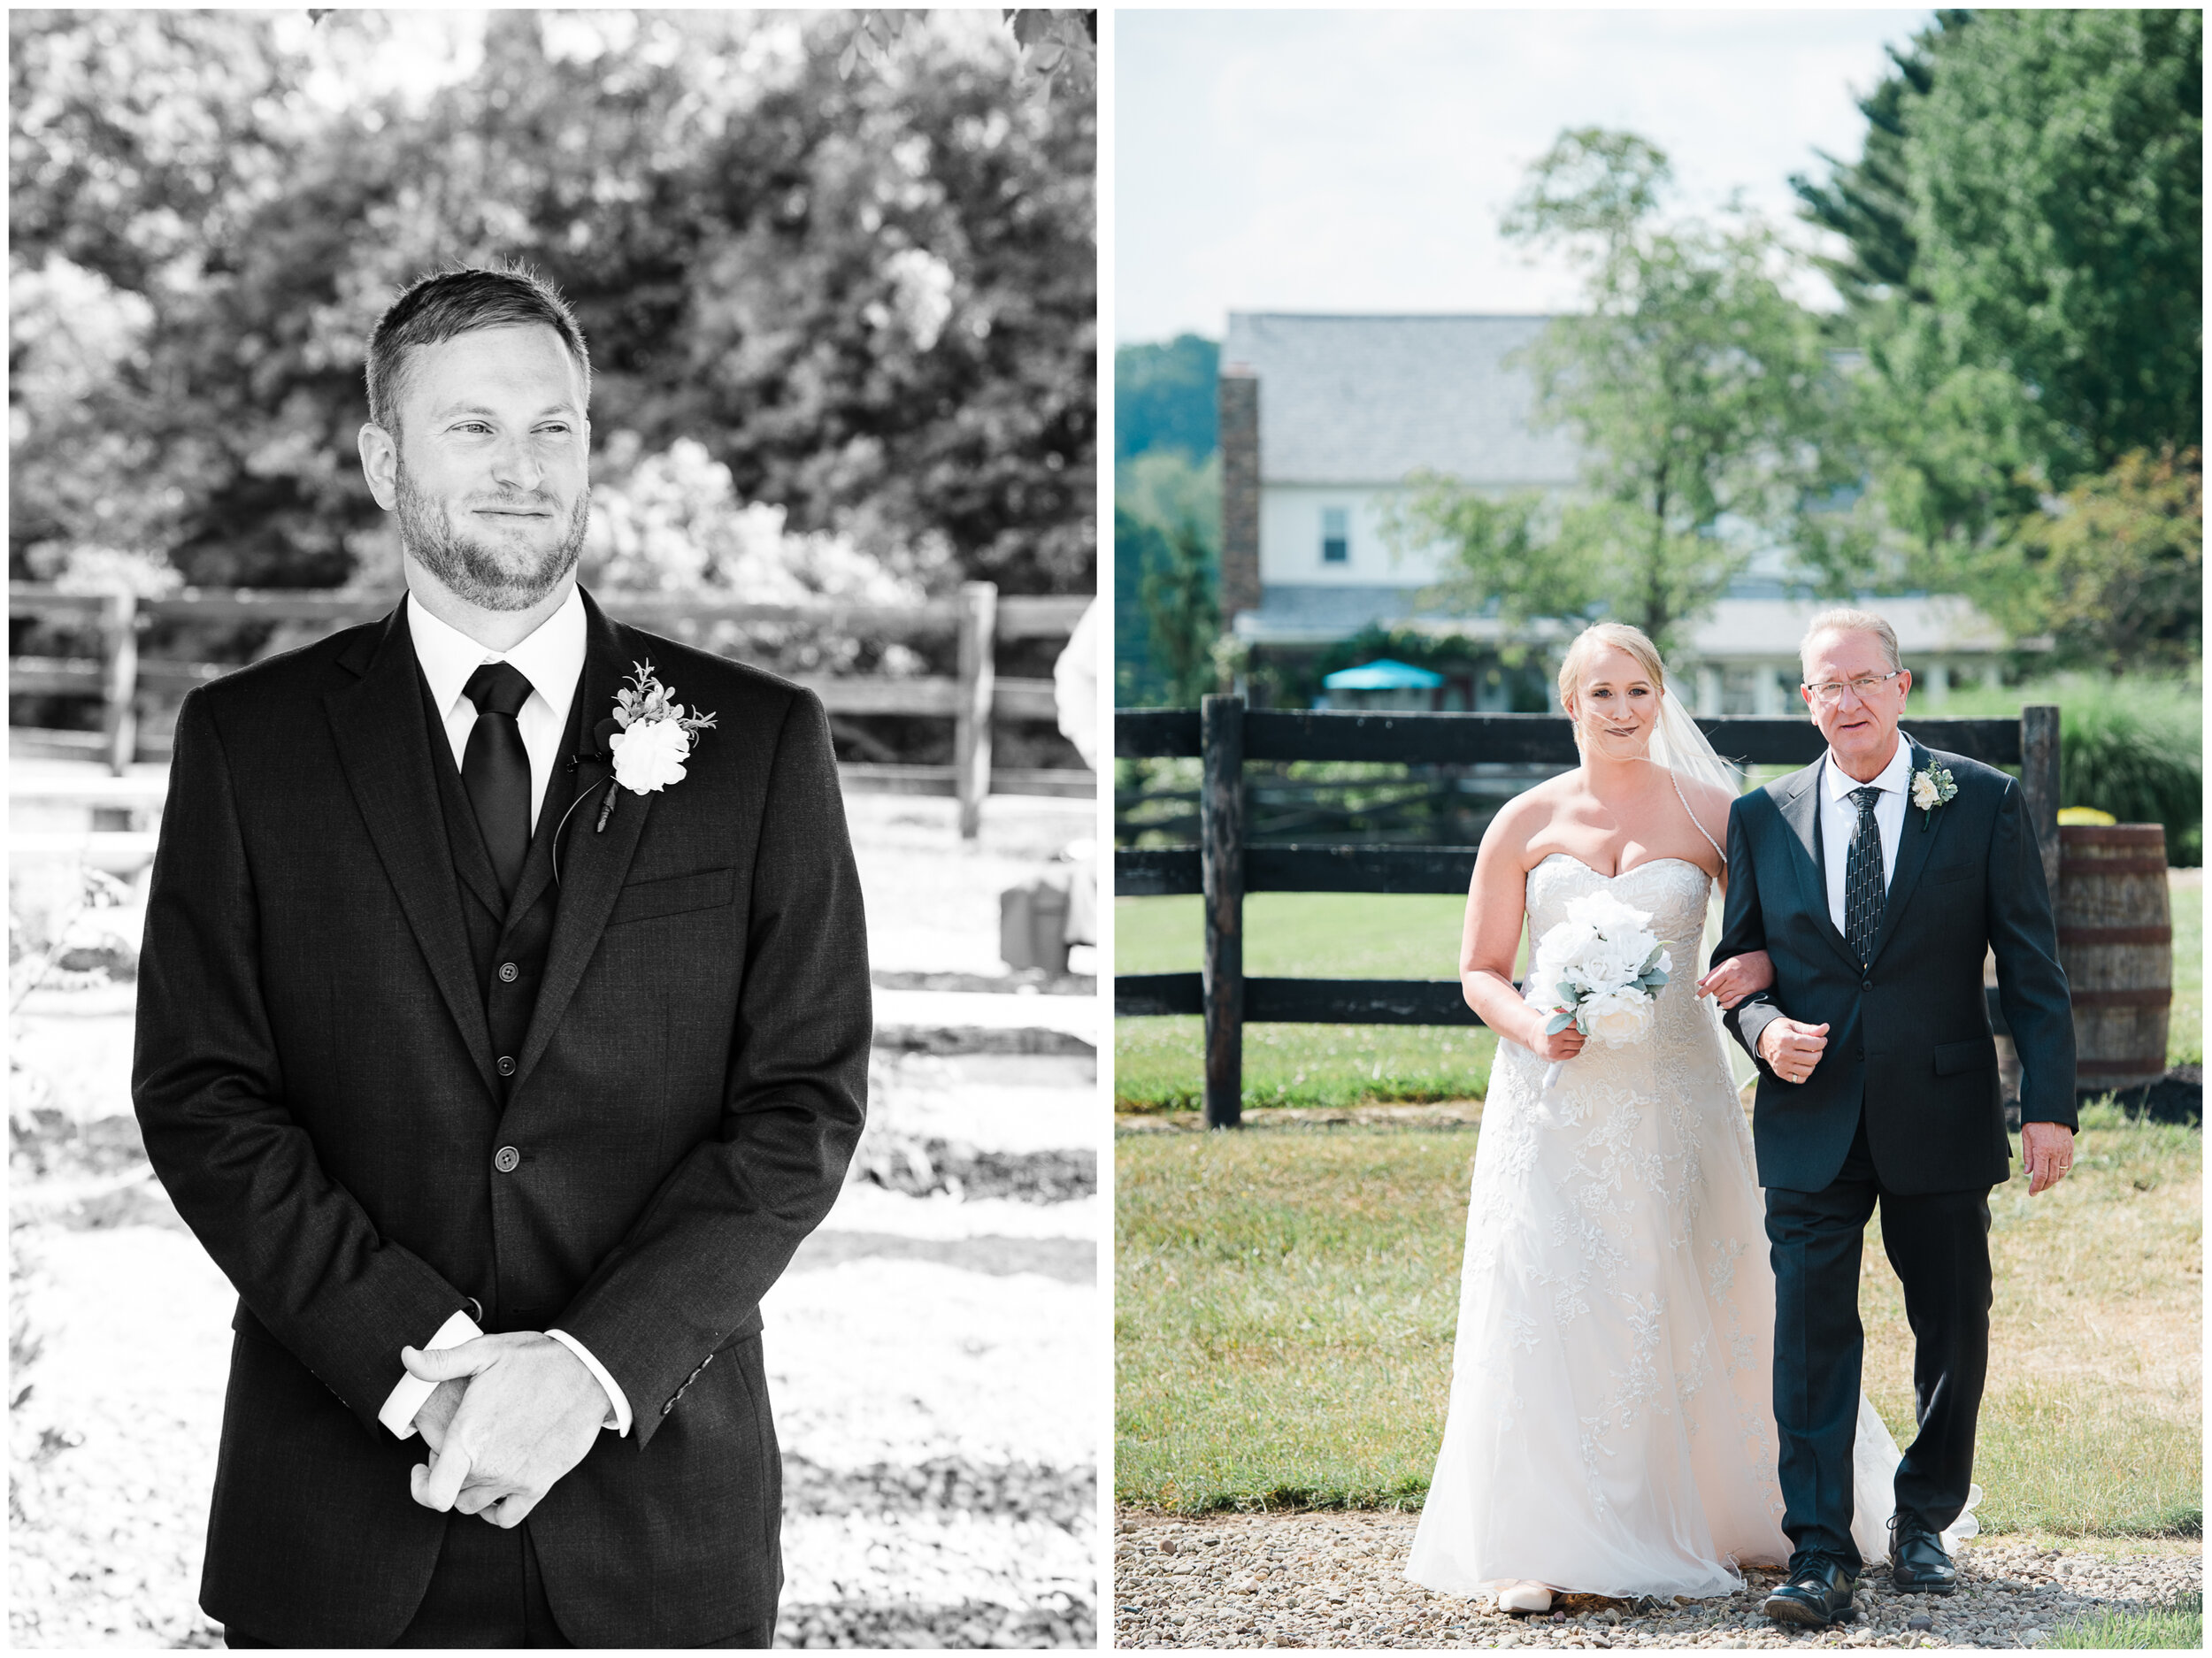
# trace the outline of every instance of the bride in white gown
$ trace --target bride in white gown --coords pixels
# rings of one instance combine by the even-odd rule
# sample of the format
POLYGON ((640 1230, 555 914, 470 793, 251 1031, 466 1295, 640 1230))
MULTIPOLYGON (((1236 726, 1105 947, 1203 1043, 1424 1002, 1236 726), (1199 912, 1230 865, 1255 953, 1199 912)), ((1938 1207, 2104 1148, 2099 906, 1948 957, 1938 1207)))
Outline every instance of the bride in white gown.
MULTIPOLYGON (((1689 718, 1666 699, 1661 659, 1640 631, 1609 623, 1588 629, 1570 649, 1559 681, 1585 764, 1509 802, 1485 836, 1471 889, 1461 962, 1468 1001, 1500 1036, 1473 1171, 1449 1415, 1443 1443, 1407 1569, 1412 1581, 1454 1594, 1495 1592, 1507 1610, 1543 1611, 1554 1589, 1613 1595, 1715 1596, 1741 1587, 1740 1567, 1787 1562, 1770 1396, 1774 1288, 1751 1145, 1715 1012, 1771 982, 1764 956, 1735 958, 1701 980, 1693 978, 1714 882, 1723 882, 1730 776, 1689 718), (1532 948, 1576 898, 1601 890, 1645 912, 1675 958, 1649 1036, 1618 1049, 1542 1032, 1548 1013, 1513 988, 1511 969, 1525 917, 1532 948), (1548 1091, 1546 1070, 1566 1060, 1548 1091)), ((1897 1447, 1863 1396, 1855 1451, 1854 1539, 1868 1562, 1886 1560, 1897 1447)), ((1970 1506, 1944 1541, 1974 1534, 1970 1506)))

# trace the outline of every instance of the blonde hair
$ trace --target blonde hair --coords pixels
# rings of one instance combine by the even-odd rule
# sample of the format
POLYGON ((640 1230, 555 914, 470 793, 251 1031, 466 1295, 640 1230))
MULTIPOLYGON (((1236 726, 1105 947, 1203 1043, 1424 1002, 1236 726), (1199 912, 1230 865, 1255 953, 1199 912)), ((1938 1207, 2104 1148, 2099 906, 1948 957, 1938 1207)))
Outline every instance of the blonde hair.
POLYGON ((1605 648, 1617 649, 1632 657, 1657 691, 1664 692, 1664 666, 1655 645, 1642 631, 1630 625, 1612 621, 1592 624, 1571 641, 1561 663, 1557 682, 1561 709, 1569 709, 1571 698, 1578 691, 1581 676, 1590 658, 1605 648))
POLYGON ((1885 618, 1871 611, 1842 607, 1829 609, 1813 618, 1800 645, 1801 671, 1809 678, 1809 650, 1813 639, 1826 632, 1863 633, 1876 638, 1892 671, 1901 671, 1902 665, 1895 628, 1885 618))

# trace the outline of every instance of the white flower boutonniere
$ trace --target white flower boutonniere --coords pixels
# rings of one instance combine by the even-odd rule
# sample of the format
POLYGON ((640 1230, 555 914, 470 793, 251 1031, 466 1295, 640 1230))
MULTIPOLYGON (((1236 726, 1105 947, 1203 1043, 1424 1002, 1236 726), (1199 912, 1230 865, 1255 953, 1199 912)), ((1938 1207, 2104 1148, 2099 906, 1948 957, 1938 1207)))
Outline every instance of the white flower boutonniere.
POLYGON ((687 761, 699 733, 715 726, 715 716, 703 710, 687 713, 682 704, 674 701, 672 689, 659 683, 649 661, 634 664, 630 684, 617 692, 613 720, 619 729, 608 742, 614 771, 595 830, 603 830, 614 804, 614 784, 642 795, 662 790, 685 779, 687 761))
POLYGON ((1924 833, 1932 822, 1933 810, 1955 799, 1957 790, 1955 783, 1947 768, 1932 762, 1914 774, 1911 780, 1911 803, 1923 811, 1923 828, 1924 833))

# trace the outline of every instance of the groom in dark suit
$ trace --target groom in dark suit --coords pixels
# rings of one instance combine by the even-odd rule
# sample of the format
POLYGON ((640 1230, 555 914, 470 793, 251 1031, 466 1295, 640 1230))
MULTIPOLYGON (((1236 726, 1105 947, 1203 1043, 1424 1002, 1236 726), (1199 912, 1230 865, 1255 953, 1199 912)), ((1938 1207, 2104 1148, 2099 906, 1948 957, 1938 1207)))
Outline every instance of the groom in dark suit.
POLYGON ((862 905, 823 709, 803 688, 610 621, 574 581, 588 514, 589 357, 567 305, 526 272, 460 270, 417 282, 385 314, 371 340, 362 457, 373 493, 399 519, 409 594, 390 615, 196 690, 181 708, 142 954, 134 1091, 149 1153, 180 1212, 240 1293, 201 1600, 233 1646, 769 1646, 780 1585, 780 1462, 762 1367, 760 1300, 831 1205, 862 1126, 872 1018, 862 905))
POLYGON ((1867 611, 1837 610, 1816 618, 1801 648, 1805 699, 1829 748, 1819 763, 1738 799, 1731 809, 1725 922, 1715 960, 1764 949, 1773 961, 1775 982, 1724 1015, 1759 1070, 1753 1130, 1776 1281, 1774 1390, 1785 1530, 1794 1546, 1787 1579, 1763 1606, 1777 1621, 1820 1627, 1847 1615, 1861 1558, 1852 1539, 1854 1442, 1864 1339, 1857 1311, 1863 1226, 1877 1208, 1914 1333, 1917 1434, 1898 1464, 1890 1554, 1898 1590, 1951 1593, 1956 1577, 1939 1537, 1967 1504, 1991 1306, 1987 1191, 2009 1178, 2010 1159, 1982 976, 1985 952, 1994 951, 2001 1005, 2022 1063, 2023 1155, 2036 1194, 2068 1171, 2076 1118, 2071 1015, 2041 863, 2019 786, 1996 769, 1924 747, 1898 731, 1911 682, 1888 623, 1867 611))

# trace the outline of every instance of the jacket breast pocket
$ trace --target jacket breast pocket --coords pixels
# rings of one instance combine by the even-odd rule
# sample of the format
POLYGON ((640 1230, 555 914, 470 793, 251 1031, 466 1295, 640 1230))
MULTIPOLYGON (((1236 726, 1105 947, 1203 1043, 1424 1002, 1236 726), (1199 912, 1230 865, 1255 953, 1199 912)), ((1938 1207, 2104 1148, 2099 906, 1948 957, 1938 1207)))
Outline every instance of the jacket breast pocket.
POLYGON ((1960 880, 1982 873, 1985 865, 1970 859, 1930 868, 1924 879, 1931 885, 1960 880))
POLYGON ((1993 1066, 1996 1061, 1993 1039, 1985 1036, 1938 1046, 1933 1050, 1934 1072, 1939 1076, 1958 1075, 1993 1066))
POLYGON ((621 890, 607 924, 609 927, 690 910, 727 905, 734 890, 734 869, 726 867, 627 885, 621 890))

